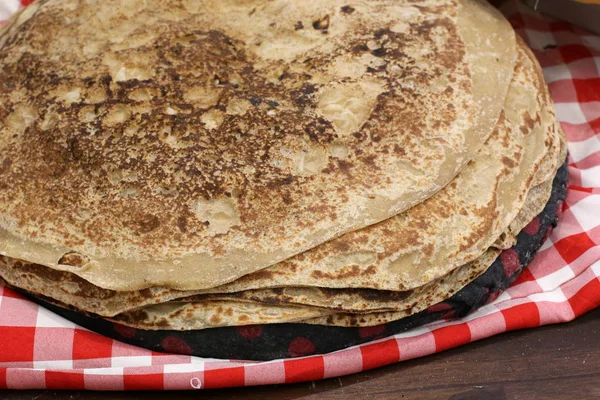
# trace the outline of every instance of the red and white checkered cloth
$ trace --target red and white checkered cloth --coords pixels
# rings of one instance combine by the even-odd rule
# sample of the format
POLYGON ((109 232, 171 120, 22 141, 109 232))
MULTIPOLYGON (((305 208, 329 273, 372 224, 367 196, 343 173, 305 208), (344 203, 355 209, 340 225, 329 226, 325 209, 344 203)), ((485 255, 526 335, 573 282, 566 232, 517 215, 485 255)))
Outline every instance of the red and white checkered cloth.
MULTIPOLYGON (((328 354, 295 359, 254 362, 206 359, 188 356, 161 354, 124 344, 83 329, 5 288, 0 287, 0 388, 38 388, 112 390, 153 389, 195 389, 297 382, 345 375, 441 351, 507 331, 569 321, 600 305, 600 38, 563 22, 559 22, 537 15, 519 3, 509 3, 504 11, 516 29, 529 43, 542 65, 555 102, 558 115, 569 141, 571 182, 560 222, 533 262, 512 286, 495 301, 462 320, 441 321, 384 339, 328 354)), ((0 0, 0 19, 5 19, 21 5, 18 0, 0 0)))

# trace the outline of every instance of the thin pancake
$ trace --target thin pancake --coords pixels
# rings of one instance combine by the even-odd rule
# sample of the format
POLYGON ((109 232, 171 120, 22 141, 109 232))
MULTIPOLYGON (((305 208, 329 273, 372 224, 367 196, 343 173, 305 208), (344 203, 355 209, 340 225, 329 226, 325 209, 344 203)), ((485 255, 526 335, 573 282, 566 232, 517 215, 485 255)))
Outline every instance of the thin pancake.
POLYGON ((352 232, 269 268, 243 277, 229 284, 206 291, 216 293, 231 292, 270 287, 297 286, 310 286, 336 288, 365 288, 400 291, 420 286, 476 258, 484 252, 508 226, 522 206, 540 168, 556 163, 556 158, 547 162, 546 156, 556 145, 552 105, 536 59, 520 40, 519 58, 503 114, 493 134, 473 160, 452 182, 433 197, 397 216, 359 231, 352 232))
POLYGON ((385 219, 423 201, 449 182, 490 135, 504 102, 515 59, 515 34, 501 15, 484 1, 431 0, 418 3, 356 0, 350 8, 341 0, 324 1, 210 0, 205 1, 147 0, 84 2, 72 0, 40 0, 15 17, 0 34, 0 81, 11 83, 0 87, 0 178, 5 184, 0 192, 0 250, 3 255, 74 273, 98 286, 118 290, 134 290, 158 286, 180 289, 212 288, 263 268, 346 233, 385 219))
MULTIPOLYGON (((548 137, 556 134, 552 128, 541 132, 541 126, 554 126, 533 122, 533 126, 527 125, 534 117, 518 119, 519 124, 504 117, 472 164, 466 167, 455 181, 427 202, 399 216, 358 232, 351 233, 278 265, 242 278, 237 281, 209 292, 219 293, 238 292, 256 288, 295 286, 338 287, 345 282, 351 287, 405 291, 418 287, 442 277, 453 269, 413 287, 383 286, 391 279, 402 279, 401 275, 381 267, 398 253, 413 249, 427 251, 427 245, 454 231, 456 240, 475 234, 470 259, 466 259, 465 264, 481 255, 486 249, 476 246, 502 228, 507 228, 509 221, 501 221, 515 216, 525 199, 528 178, 537 173, 538 166, 548 164, 544 159, 553 143, 548 137), (344 268, 355 268, 362 255, 371 256, 377 261, 364 267, 367 273, 355 277, 344 273, 344 268), (341 273, 334 277, 325 274, 315 276, 319 266, 337 263, 341 273), (424 236, 422 226, 431 226, 431 237, 424 236), (520 188, 512 179, 518 173, 522 174, 520 188), (503 191, 509 196, 508 202, 504 201, 498 194, 503 191), (480 232, 474 232, 473 222, 481 223, 480 232), (477 174, 486 170, 486 180, 477 174), (476 188, 466 192, 463 187, 476 188), (457 210, 451 215, 447 209, 457 210), (362 252, 351 250, 357 246, 362 252), (484 211, 477 214, 479 207, 484 211), (423 240, 415 243, 411 240, 423 240)), ((120 292, 102 289, 66 272, 50 270, 37 265, 4 257, 0 259, 0 274, 14 285, 51 297, 79 308, 105 316, 111 316, 127 310, 200 293, 174 291, 163 288, 150 288, 142 291, 120 292)), ((531 77, 532 64, 527 62, 526 51, 520 50, 521 62, 516 68, 515 89, 511 88, 505 114, 513 115, 517 113, 510 107, 521 107, 525 103, 531 103, 532 90, 521 90, 522 99, 513 93, 519 85, 525 85, 524 80, 531 77)), ((427 265, 423 264, 417 273, 427 274, 427 265)), ((429 267, 438 267, 431 262, 429 267)))
MULTIPOLYGON (((499 254, 501 249, 494 247, 489 249, 481 256, 474 261, 457 268, 444 276, 412 290, 401 292, 382 291, 367 289, 337 289, 294 287, 286 287, 271 289, 259 289, 227 294, 199 295, 178 299, 173 302, 182 303, 192 303, 208 301, 229 301, 236 302, 240 301, 274 305, 303 305, 353 313, 396 311, 395 315, 402 315, 401 311, 405 312, 405 316, 411 315, 448 298, 482 274, 489 267, 499 254)), ((516 236, 533 218, 541 212, 550 197, 555 169, 550 175, 550 179, 533 188, 528 194, 527 199, 516 218, 512 222, 508 231, 502 235, 516 236)), ((556 165, 560 165, 556 156, 556 165)))
MULTIPOLYGON (((277 316, 282 320, 267 319, 272 322, 289 322, 303 319, 309 314, 313 319, 312 323, 324 323, 331 320, 324 318, 336 312, 344 311, 352 314, 344 314, 334 317, 338 324, 355 320, 353 313, 372 313, 377 311, 376 322, 381 318, 401 318, 411 315, 448 298, 484 272, 500 252, 497 248, 491 248, 476 260, 451 272, 445 276, 416 289, 404 292, 388 292, 375 290, 306 288, 284 288, 276 290, 254 290, 226 295, 202 295, 179 299, 169 306, 150 306, 142 309, 123 313, 115 317, 115 321, 145 329, 200 329, 231 324, 255 323, 259 317, 265 323, 264 315, 277 316), (256 317, 246 319, 243 315, 257 313, 256 317), (242 302, 255 304, 241 307, 242 302), (292 308, 295 305, 309 306, 292 308), (271 306, 270 313, 266 311, 271 306)), ((514 221, 510 225, 510 229, 522 229, 525 221, 529 221, 540 212, 548 198, 549 194, 547 190, 550 180, 532 189, 527 196, 527 200, 514 221)), ((95 288, 87 283, 87 287, 76 286, 77 290, 91 291, 96 297, 98 302, 112 302, 116 304, 128 300, 126 292, 114 292, 113 296, 105 297, 105 290, 95 288)), ((32 281, 38 285, 18 285, 34 295, 48 282, 40 282, 36 269, 26 272, 28 267, 37 267, 25 264, 7 270, 16 273, 24 273, 39 279, 32 281)), ((56 272, 52 278, 57 279, 65 293, 69 290, 68 282, 61 280, 63 272, 56 272)), ((65 298, 72 304, 72 298, 59 296, 58 301, 44 296, 45 300, 65 307, 65 298)), ((2 276, 8 279, 8 284, 14 285, 13 276, 3 271, 2 276)), ((94 311, 98 304, 88 305, 88 311, 94 311)), ((561 157, 566 156, 561 152, 561 157)))
MULTIPOLYGON (((262 304, 249 297, 233 297, 227 301, 225 296, 221 299, 203 299, 199 301, 183 302, 176 301, 165 305, 151 306, 123 313, 110 319, 113 321, 140 329, 153 330, 189 330, 209 328, 216 326, 227 326, 225 321, 238 321, 234 325, 246 325, 245 318, 239 317, 256 310, 260 319, 270 307, 274 316, 285 312, 284 318, 278 322, 293 322, 332 326, 373 326, 398 320, 415 314, 449 298, 486 271, 502 251, 493 247, 477 260, 454 270, 446 277, 405 294, 406 298, 401 298, 397 292, 391 292, 391 298, 385 299, 385 294, 376 295, 371 298, 363 298, 352 291, 345 293, 341 289, 338 295, 328 295, 326 291, 314 293, 320 289, 312 288, 310 292, 295 297, 292 288, 288 293, 288 298, 282 297, 267 299, 262 304), (323 313, 320 316, 304 320, 297 318, 303 312, 323 313), (301 302, 305 301, 313 305, 295 306, 285 302, 293 298, 301 302), (314 306, 314 300, 320 297, 324 302, 330 304, 328 308, 314 306), (360 312, 335 312, 350 305, 357 308, 360 312), (395 311, 368 309, 374 305, 393 308, 399 306, 395 311), (205 315, 207 311, 219 316, 207 322, 205 315), (216 304, 222 308, 215 312, 216 304), (217 321, 225 325, 214 325, 217 321), (225 310, 231 315, 224 316, 225 310)), ((549 185, 545 182, 533 189, 528 197, 529 204, 523 209, 517 219, 524 219, 532 209, 541 212, 549 198, 549 193, 545 189, 549 185)))
MULTIPOLYGON (((294 293, 285 288, 287 296, 269 299, 262 298, 262 305, 251 296, 232 297, 228 300, 224 298, 190 298, 130 311, 114 316, 111 320, 127 325, 148 330, 191 330, 225 326, 233 326, 257 323, 279 323, 300 321, 304 323, 343 326, 370 325, 393 321, 416 313, 450 297, 483 273, 499 254, 500 250, 491 248, 475 261, 456 269, 443 278, 406 293, 357 290, 327 290, 312 288, 308 298, 305 293, 294 298, 294 293), (315 307, 315 301, 320 296, 325 298, 329 308, 315 307), (290 302, 308 302, 306 307, 295 304, 277 304, 290 302), (392 309, 394 311, 372 308, 376 305, 392 309), (353 307, 353 313, 339 312, 341 310, 349 311, 353 307), (307 321, 303 320, 303 316, 311 315, 307 321)), ((540 212, 548 198, 547 182, 532 189, 527 197, 527 201, 511 225, 513 228, 529 217, 532 212, 540 212)), ((62 302, 40 295, 45 301, 64 307, 70 307, 62 302)), ((30 292, 35 297, 40 296, 30 292)))

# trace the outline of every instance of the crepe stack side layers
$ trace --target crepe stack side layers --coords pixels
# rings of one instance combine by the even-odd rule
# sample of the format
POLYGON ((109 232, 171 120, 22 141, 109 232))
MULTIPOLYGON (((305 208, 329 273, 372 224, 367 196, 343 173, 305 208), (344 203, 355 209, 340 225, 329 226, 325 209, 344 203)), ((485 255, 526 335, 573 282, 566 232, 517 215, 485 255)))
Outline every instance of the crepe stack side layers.
MULTIPOLYGON (((207 298, 200 300, 184 299, 134 310, 117 315, 109 320, 132 327, 145 330, 193 330, 231 326, 293 322, 324 325, 349 326, 347 327, 376 325, 404 318, 415 314, 450 297, 485 271, 500 253, 498 249, 490 248, 481 257, 465 266, 456 269, 446 276, 421 287, 407 292, 393 292, 358 290, 337 291, 313 288, 312 296, 305 297, 309 302, 320 297, 314 292, 322 291, 321 296, 328 297, 330 305, 327 309, 316 307, 297 306, 298 296, 294 296, 292 288, 282 290, 290 295, 261 302, 249 296, 248 298, 216 299, 207 298), (353 301, 357 308, 355 313, 340 312, 348 307, 348 301, 353 301), (375 305, 383 306, 387 304, 396 310, 366 309, 375 305), (281 299, 287 299, 293 302, 288 304, 281 299), (308 320, 302 318, 311 315, 308 320), (356 303, 357 298, 363 303, 356 303)), ((522 211, 533 208, 538 209, 546 195, 536 187, 529 194, 525 205, 518 218, 525 218, 522 211)), ((65 304, 43 296, 42 300, 64 307, 70 307, 65 304)))
MULTIPOLYGON (((477 260, 454 270, 443 276, 413 290, 394 292, 372 290, 308 288, 304 287, 290 287, 271 290, 266 289, 250 290, 229 295, 217 294, 184 298, 178 301, 194 303, 187 306, 179 304, 162 307, 150 307, 146 310, 159 319, 169 315, 193 315, 192 311, 177 312, 182 309, 196 309, 204 316, 204 306, 223 305, 225 300, 231 302, 232 306, 240 301, 264 303, 269 305, 282 304, 299 304, 332 309, 338 311, 410 310, 415 312, 450 296, 484 271, 497 255, 497 251, 489 249, 477 260)), ((53 296, 64 303, 73 304, 84 310, 110 316, 152 302, 159 303, 194 293, 171 291, 159 288, 137 292, 116 292, 93 287, 87 282, 63 272, 51 272, 46 268, 29 264, 13 265, 5 267, 2 273, 11 283, 31 291, 36 289, 46 296, 53 296)), ((551 180, 564 154, 559 154, 561 133, 555 124, 543 124, 545 130, 531 129, 525 121, 519 125, 511 124, 504 116, 478 157, 462 173, 469 173, 470 168, 480 163, 479 167, 484 169, 511 153, 517 143, 525 137, 539 135, 538 140, 524 142, 521 152, 533 155, 529 164, 519 164, 519 168, 528 169, 532 184, 541 177, 551 180), (542 146, 539 138, 544 138, 542 146)), ((527 200, 515 220, 529 220, 540 211, 540 207, 547 201, 548 193, 539 188, 548 184, 544 183, 539 187, 535 187, 527 194, 527 200)), ((550 104, 544 96, 527 100, 519 98, 512 92, 517 90, 511 87, 504 114, 513 115, 517 107, 524 103, 538 101, 538 110, 551 113, 550 104)), ((520 59, 514 79, 515 85, 527 81, 522 75, 529 73, 532 83, 535 69, 526 50, 521 46, 520 59)), ((444 204, 449 204, 449 197, 443 189, 429 201, 439 201, 444 204)), ((135 312, 120 317, 130 322, 143 313, 135 312)), ((520 90, 522 96, 534 96, 535 90, 520 90)), ((453 200, 456 204, 467 202, 468 198, 463 196, 453 200)), ((296 315, 288 313, 286 321, 300 318, 300 314, 296 315)), ((504 167, 501 176, 511 172, 504 167)), ((386 225, 382 223, 369 229, 373 229, 386 225)), ((402 230, 392 233, 396 235, 402 234, 402 230)), ((404 214, 410 214, 414 210, 409 210, 404 214)), ((492 188, 495 182, 488 182, 492 188)))
MULTIPOLYGON (((242 292, 240 297, 233 293, 229 299, 225 296, 212 298, 209 296, 199 300, 193 298, 177 300, 172 302, 150 306, 117 315, 109 319, 117 323, 144 330, 193 330, 235 325, 250 325, 259 320, 266 324, 272 315, 278 315, 278 323, 294 322, 298 323, 344 327, 373 326, 387 323, 411 316, 449 298, 484 272, 500 254, 500 249, 490 248, 482 256, 470 263, 456 269, 442 278, 415 289, 405 292, 388 292, 373 290, 344 290, 313 288, 298 292, 298 288, 283 288, 270 292, 278 294, 272 297, 261 297, 261 293, 242 292), (300 318, 307 313, 321 314, 317 317, 305 319, 300 318), (315 306, 315 301, 320 304, 315 306)), ((549 194, 547 190, 549 181, 537 186, 530 191, 525 205, 515 221, 528 219, 532 210, 540 212, 548 198, 549 194)))
POLYGON ((425 200, 448 183, 475 154, 492 131, 505 98, 516 56, 514 33, 502 17, 482 1, 423 1, 418 4, 381 1, 355 1, 351 7, 340 1, 111 1, 82 3, 66 0, 36 2, 14 18, 0 35, 0 81, 11 83, 2 87, 0 106, 2 167, 0 179, 6 183, 0 192, 0 249, 3 255, 74 273, 100 287, 117 290, 133 290, 159 286, 177 289, 209 289, 266 267, 343 234, 381 221, 425 200))
POLYGON ((548 203, 556 172, 566 156, 566 144, 538 63, 504 18, 484 1, 430 0, 413 1, 185 0, 146 0, 87 2, 68 0, 39 0, 12 18, 0 33, 0 252, 0 281, 49 303, 147 331, 194 330, 241 325, 295 323, 348 327, 377 325, 411 316, 454 295, 490 268, 502 250, 515 245, 517 235, 548 203))

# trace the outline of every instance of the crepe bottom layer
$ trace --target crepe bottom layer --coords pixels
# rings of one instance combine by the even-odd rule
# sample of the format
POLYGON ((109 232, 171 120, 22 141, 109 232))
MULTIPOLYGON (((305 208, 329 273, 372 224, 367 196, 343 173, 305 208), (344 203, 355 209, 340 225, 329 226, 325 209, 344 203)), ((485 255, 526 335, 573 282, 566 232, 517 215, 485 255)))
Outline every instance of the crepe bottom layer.
POLYGON ((395 334, 441 319, 460 318, 497 298, 505 289, 511 285, 522 271, 531 261, 557 222, 566 193, 568 177, 567 166, 563 165, 558 171, 553 181, 551 196, 541 213, 537 216, 518 234, 516 244, 503 251, 486 271, 451 297, 411 316, 377 326, 365 327, 340 327, 293 323, 227 327, 185 331, 136 329, 50 304, 36 298, 33 299, 58 314, 86 328, 117 340, 152 350, 214 358, 256 360, 268 360, 326 353, 395 334))

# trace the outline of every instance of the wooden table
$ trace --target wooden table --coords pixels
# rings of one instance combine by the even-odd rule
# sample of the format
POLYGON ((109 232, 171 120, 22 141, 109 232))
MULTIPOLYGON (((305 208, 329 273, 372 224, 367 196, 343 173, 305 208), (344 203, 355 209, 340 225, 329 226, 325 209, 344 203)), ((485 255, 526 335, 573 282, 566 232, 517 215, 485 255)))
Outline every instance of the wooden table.
POLYGON ((0 391, 0 399, 15 400, 30 400, 63 399, 77 400, 166 399, 218 398, 237 399, 338 399, 342 400, 385 399, 440 399, 463 400, 488 399, 492 400, 511 399, 600 399, 600 309, 596 309, 573 322, 504 334, 455 349, 423 358, 388 366, 375 370, 349 376, 308 383, 194 392, 144 393, 27 391, 21 392, 0 391))

